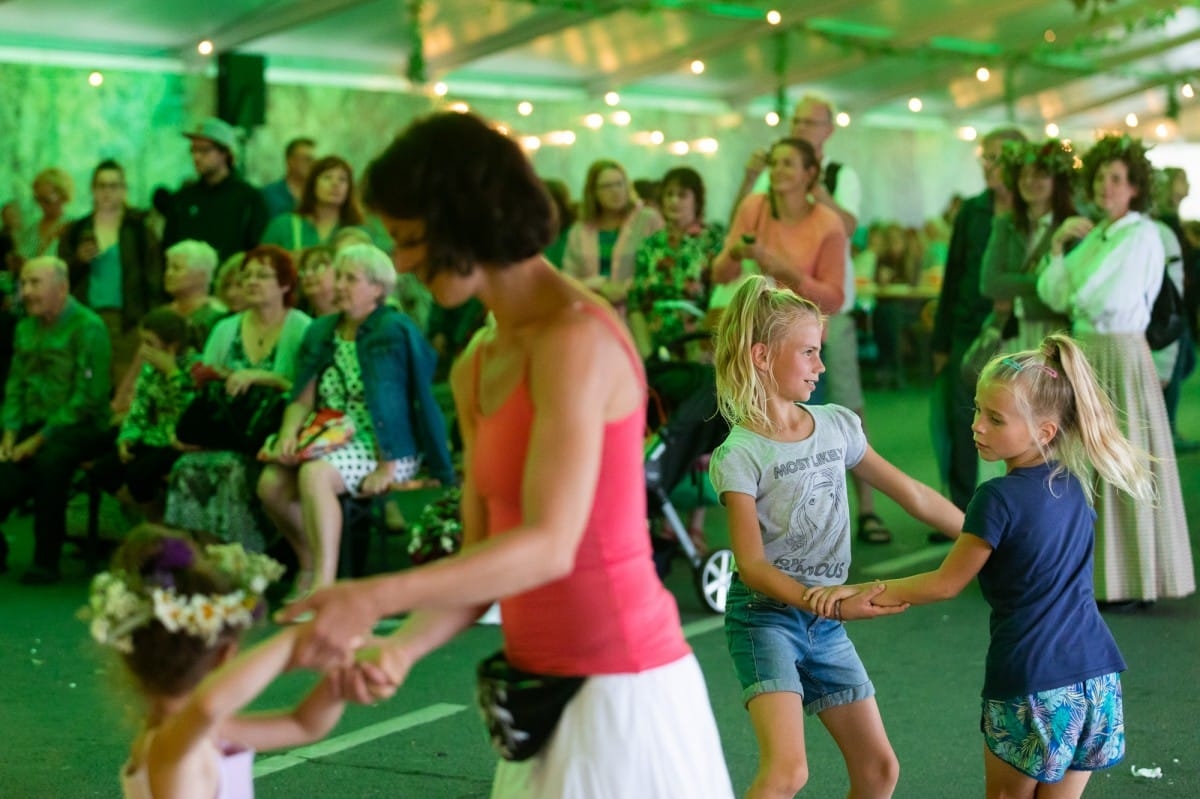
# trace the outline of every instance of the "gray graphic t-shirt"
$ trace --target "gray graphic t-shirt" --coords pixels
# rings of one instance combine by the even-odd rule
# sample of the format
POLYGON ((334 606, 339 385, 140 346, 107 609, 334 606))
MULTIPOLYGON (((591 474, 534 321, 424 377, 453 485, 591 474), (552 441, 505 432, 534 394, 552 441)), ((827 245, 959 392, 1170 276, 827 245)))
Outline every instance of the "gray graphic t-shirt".
POLYGON ((867 443, 858 416, 840 405, 804 406, 815 420, 814 433, 804 441, 779 443, 736 425, 724 443, 714 452, 710 464, 710 479, 719 498, 726 492, 744 493, 755 498, 766 560, 807 587, 844 584, 850 562, 850 523, 847 499, 846 470, 857 465, 866 453, 867 443))

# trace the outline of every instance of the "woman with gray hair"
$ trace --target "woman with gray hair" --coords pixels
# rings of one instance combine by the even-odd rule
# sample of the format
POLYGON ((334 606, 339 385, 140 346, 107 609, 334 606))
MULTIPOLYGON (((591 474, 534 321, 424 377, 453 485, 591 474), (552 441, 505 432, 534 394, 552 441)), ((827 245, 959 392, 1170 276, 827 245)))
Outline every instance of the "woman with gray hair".
MULTIPOLYGON (((163 275, 163 289, 170 298, 165 307, 188 320, 190 330, 189 343, 197 349, 202 350, 210 332, 216 323, 228 315, 230 310, 210 293, 214 272, 217 268, 218 258, 216 250, 206 243, 198 240, 184 240, 173 245, 164 253, 166 263, 163 275)), ((137 377, 145 362, 138 350, 130 363, 117 378, 112 408, 118 421, 129 410, 137 377)))
POLYGON ((298 596, 335 581, 342 523, 339 496, 346 493, 362 496, 381 494, 394 485, 414 479, 424 463, 430 476, 447 486, 456 480, 447 445, 445 422, 432 393, 432 376, 437 356, 408 317, 385 302, 397 282, 390 256, 372 245, 360 244, 343 248, 334 259, 336 312, 315 320, 307 330, 300 349, 296 377, 278 437, 260 455, 269 462, 258 483, 258 493, 269 515, 297 551, 300 571, 294 591, 298 596), (309 460, 301 460, 299 434, 310 414, 322 408, 343 411, 354 422, 355 436, 337 449, 309 460))

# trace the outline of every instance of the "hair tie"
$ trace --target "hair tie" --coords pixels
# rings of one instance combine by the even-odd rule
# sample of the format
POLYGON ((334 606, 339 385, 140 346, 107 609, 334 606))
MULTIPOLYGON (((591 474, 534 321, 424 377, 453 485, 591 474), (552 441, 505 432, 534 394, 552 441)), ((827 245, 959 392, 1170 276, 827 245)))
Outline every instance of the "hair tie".
MULTIPOLYGON (((1004 357, 1000 363, 1009 366, 1018 372, 1024 371, 1026 365, 1022 364, 1012 357, 1004 357)), ((1060 376, 1056 370, 1044 364, 1030 363, 1029 366, 1043 370, 1053 378, 1057 379, 1060 376)))

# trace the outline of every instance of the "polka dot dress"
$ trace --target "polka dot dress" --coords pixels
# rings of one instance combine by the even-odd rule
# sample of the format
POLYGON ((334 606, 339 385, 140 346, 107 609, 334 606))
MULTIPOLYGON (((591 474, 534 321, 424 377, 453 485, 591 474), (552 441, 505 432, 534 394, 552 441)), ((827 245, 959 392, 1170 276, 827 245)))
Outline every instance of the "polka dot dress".
MULTIPOLYGON (((376 440, 370 415, 365 402, 365 393, 354 340, 346 340, 337 335, 333 368, 326 369, 322 374, 318 386, 319 406, 340 410, 349 415, 355 424, 356 434, 347 444, 321 457, 339 472, 348 492, 358 495, 364 478, 378 467, 376 440)), ((419 456, 400 459, 394 468, 392 481, 404 481, 415 478, 420 464, 419 456)))

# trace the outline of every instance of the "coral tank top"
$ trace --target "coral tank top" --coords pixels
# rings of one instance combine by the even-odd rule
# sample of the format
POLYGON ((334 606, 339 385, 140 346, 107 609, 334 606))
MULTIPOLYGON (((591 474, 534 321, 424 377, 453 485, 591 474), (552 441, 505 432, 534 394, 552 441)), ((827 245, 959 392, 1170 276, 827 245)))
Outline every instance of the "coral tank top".
MULTIPOLYGON (((643 463, 644 408, 639 407, 625 417, 605 425, 601 462, 593 504, 570 575, 501 601, 502 627, 508 659, 517 667, 533 672, 562 675, 636 673, 676 661, 691 651, 683 636, 676 602, 655 574, 648 528, 643 463)), ((521 525, 521 497, 529 439, 535 412, 526 374, 499 408, 485 416, 479 406, 480 347, 475 351, 476 437, 472 466, 476 487, 487 509, 489 537, 501 535, 521 525)), ((612 318, 599 307, 583 302, 576 307, 599 318, 623 344, 641 375, 641 363, 612 318)))

